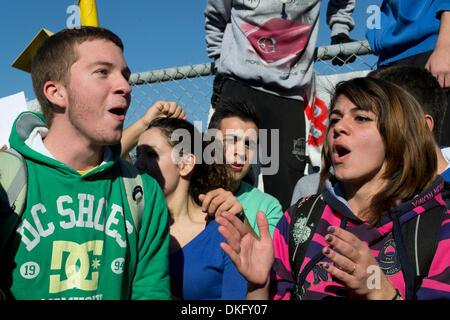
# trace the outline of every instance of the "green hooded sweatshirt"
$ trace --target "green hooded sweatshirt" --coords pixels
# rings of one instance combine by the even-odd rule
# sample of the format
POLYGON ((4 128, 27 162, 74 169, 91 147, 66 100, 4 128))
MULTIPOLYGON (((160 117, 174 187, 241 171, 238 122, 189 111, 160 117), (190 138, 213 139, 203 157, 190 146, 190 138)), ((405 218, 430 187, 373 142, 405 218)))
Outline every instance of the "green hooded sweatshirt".
POLYGON ((16 299, 170 299, 170 283, 168 271, 168 254, 169 236, 167 207, 162 191, 154 179, 147 175, 142 175, 145 207, 140 230, 137 235, 127 200, 119 165, 120 145, 105 148, 104 161, 100 166, 83 175, 67 165, 54 159, 50 154, 36 148, 36 140, 43 146, 38 130, 47 131, 42 115, 26 111, 16 119, 10 137, 10 145, 25 157, 28 173, 28 186, 26 207, 17 231, 17 250, 15 254, 11 291, 16 299))

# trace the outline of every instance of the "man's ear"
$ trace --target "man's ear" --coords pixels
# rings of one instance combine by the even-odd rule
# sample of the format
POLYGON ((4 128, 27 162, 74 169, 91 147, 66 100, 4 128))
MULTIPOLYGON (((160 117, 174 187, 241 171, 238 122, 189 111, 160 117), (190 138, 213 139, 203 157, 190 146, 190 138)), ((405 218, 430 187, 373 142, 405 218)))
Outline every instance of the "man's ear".
POLYGON ((182 177, 186 177, 192 172, 194 168, 196 163, 196 159, 194 154, 187 154, 189 155, 184 155, 181 160, 181 161, 178 166, 179 166, 179 172, 182 177))
POLYGON ((425 117, 427 124, 431 132, 432 130, 433 132, 434 126, 434 120, 432 116, 427 114, 426 113, 425 117))
POLYGON ((67 92, 66 88, 61 82, 53 81, 48 81, 44 84, 43 91, 43 92, 47 99, 53 104, 59 107, 64 108, 67 106, 67 92))

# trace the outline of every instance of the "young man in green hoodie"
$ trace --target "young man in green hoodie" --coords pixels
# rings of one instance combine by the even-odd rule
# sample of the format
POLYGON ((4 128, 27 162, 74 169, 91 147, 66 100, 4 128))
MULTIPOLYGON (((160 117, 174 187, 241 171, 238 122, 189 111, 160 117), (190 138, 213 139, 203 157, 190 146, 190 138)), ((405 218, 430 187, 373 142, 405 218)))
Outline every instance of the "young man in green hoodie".
POLYGON ((124 59, 122 42, 113 32, 102 28, 82 27, 63 30, 48 38, 38 50, 34 58, 31 72, 34 89, 43 111, 43 116, 29 112, 22 113, 16 120, 10 138, 10 145, 25 157, 28 174, 28 186, 26 206, 16 233, 17 239, 12 249, 10 294, 17 299, 170 299, 170 292, 168 270, 168 248, 169 240, 167 207, 161 190, 155 180, 146 175, 142 175, 145 206, 139 229, 134 223, 123 182, 120 164, 120 142, 126 112, 130 104, 131 87, 128 83, 130 71, 124 59))

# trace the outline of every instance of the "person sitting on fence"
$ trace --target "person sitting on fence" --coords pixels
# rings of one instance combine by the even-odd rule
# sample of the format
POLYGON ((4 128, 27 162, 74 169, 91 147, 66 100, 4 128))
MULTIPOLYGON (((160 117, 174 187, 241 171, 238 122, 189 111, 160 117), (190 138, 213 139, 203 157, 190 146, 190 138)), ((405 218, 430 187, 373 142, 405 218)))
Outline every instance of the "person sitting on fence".
MULTIPOLYGON (((312 167, 320 164, 311 162, 319 158, 326 127, 323 123, 315 123, 316 112, 309 113, 304 110, 315 110, 316 105, 311 105, 315 91, 314 78, 314 56, 318 34, 321 0, 301 1, 281 1, 277 0, 251 1, 207 0, 205 11, 205 24, 207 51, 210 58, 214 59, 213 68, 215 75, 211 100, 212 109, 218 110, 220 100, 238 96, 248 102, 253 103, 256 109, 260 128, 271 131, 277 130, 280 138, 272 140, 272 135, 268 135, 269 143, 261 147, 266 154, 265 146, 274 145, 279 156, 279 165, 276 173, 262 172, 264 191, 276 197, 280 202, 284 211, 288 207, 295 184, 304 174, 306 165, 312 167), (314 152, 318 157, 311 157, 314 152)), ((352 15, 356 0, 328 0, 327 22, 331 30, 331 45, 352 41, 348 36, 354 25, 352 15)), ((332 62, 341 65, 353 61, 356 57, 339 55, 332 62)), ((260 164, 264 167, 272 164, 260 164)), ((322 112, 326 112, 326 108, 322 108, 322 112)))
MULTIPOLYGON (((237 99, 222 99, 211 117, 208 127, 208 131, 214 136, 219 137, 223 143, 226 160, 227 168, 231 175, 233 180, 233 193, 242 205, 246 216, 250 225, 257 234, 259 234, 256 222, 256 213, 261 210, 266 214, 269 224, 270 233, 272 234, 276 225, 283 214, 280 202, 274 197, 258 189, 243 181, 255 160, 257 150, 259 130, 258 125, 258 120, 256 116, 254 107, 250 104, 237 99), (215 136, 213 131, 217 131, 215 136)), ((206 194, 204 201, 208 203, 212 195, 206 194)))
POLYGON ((219 243, 224 241, 217 229, 218 225, 214 220, 215 211, 227 211, 237 215, 242 214, 242 206, 230 191, 232 182, 223 163, 206 164, 203 154, 195 156, 194 145, 202 141, 201 135, 190 122, 175 118, 158 118, 151 122, 147 129, 139 138, 135 165, 139 169, 155 177, 163 190, 168 206, 171 220, 170 227, 171 240, 170 245, 170 265, 171 291, 174 298, 187 300, 198 299, 244 299, 246 291, 246 281, 237 271, 234 265, 219 247, 219 243), (210 191, 215 193, 214 199, 207 205, 199 199, 210 191))
MULTIPOLYGON (((390 66, 415 66, 425 68, 437 79, 442 88, 446 89, 447 103, 448 110, 450 103, 450 1, 434 0, 425 0, 412 2, 408 0, 383 0, 379 12, 379 19, 374 20, 380 21, 379 25, 372 25, 365 33, 374 54, 379 57, 378 62, 378 68, 390 66)), ((450 146, 450 111, 447 111, 438 116, 445 119, 442 129, 441 145, 450 146)))
POLYGON ((444 181, 436 174, 437 163, 433 136, 426 123, 425 116, 416 100, 406 91, 391 83, 378 79, 367 77, 349 80, 338 84, 330 105, 329 126, 323 152, 323 167, 321 173, 321 182, 324 186, 322 194, 301 199, 295 205, 290 207, 278 224, 272 242, 264 214, 258 213, 258 225, 261 235, 260 239, 254 238, 233 214, 224 214, 216 219, 221 226, 219 230, 226 240, 221 246, 234 262, 241 273, 249 282, 247 299, 323 299, 329 297, 346 297, 352 299, 450 299, 449 280, 450 249, 448 251, 450 214, 441 197, 444 181), (330 167, 334 167, 334 174, 330 175, 330 167))

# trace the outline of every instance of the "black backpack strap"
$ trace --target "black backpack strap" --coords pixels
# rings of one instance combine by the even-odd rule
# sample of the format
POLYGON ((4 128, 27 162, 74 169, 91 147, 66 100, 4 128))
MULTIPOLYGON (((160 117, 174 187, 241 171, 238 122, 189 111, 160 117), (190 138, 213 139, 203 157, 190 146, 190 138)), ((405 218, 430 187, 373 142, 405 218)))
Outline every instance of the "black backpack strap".
POLYGON ((420 287, 423 279, 427 276, 437 248, 440 228, 446 212, 446 208, 441 206, 437 206, 403 224, 401 228, 408 254, 409 259, 413 273, 414 285, 414 292, 415 294, 420 287))
POLYGON ((304 259, 317 225, 322 215, 325 205, 322 195, 313 195, 302 199, 301 199, 295 204, 296 208, 291 217, 291 220, 289 228, 289 255, 292 275, 295 285, 295 293, 291 297, 295 299, 298 292, 298 279, 300 268, 304 259))

